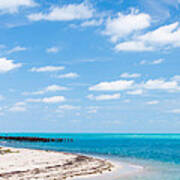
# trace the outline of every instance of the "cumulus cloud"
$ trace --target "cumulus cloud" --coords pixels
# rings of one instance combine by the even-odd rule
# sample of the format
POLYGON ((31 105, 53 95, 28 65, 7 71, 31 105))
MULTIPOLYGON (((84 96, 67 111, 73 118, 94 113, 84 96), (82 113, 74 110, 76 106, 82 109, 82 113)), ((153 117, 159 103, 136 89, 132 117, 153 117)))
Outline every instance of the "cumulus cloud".
POLYGON ((19 68, 23 65, 20 63, 14 63, 14 61, 13 60, 9 60, 6 58, 0 58, 0 73, 5 73, 14 69, 19 68))
POLYGON ((180 75, 176 75, 172 77, 171 80, 173 81, 180 82, 180 75))
POLYGON ((136 41, 126 41, 128 42, 123 42, 116 45, 115 48, 116 51, 140 51, 138 52, 145 51, 150 51, 154 50, 154 47, 150 46, 146 46, 144 42, 136 41))
POLYGON ((127 91, 127 94, 132 95, 139 95, 143 94, 143 90, 141 89, 136 89, 138 90, 131 91, 127 91))
POLYGON ((144 82, 135 83, 133 80, 123 80, 108 82, 101 82, 93 86, 89 87, 89 90, 92 91, 127 91, 126 93, 130 95, 141 95, 144 91, 151 90, 161 90, 169 92, 179 92, 180 90, 179 82, 172 79, 168 80, 162 79, 150 79, 144 82))
POLYGON ((126 103, 130 103, 132 101, 130 99, 126 99, 122 102, 126 103))
POLYGON ((92 95, 92 94, 87 96, 88 99, 93 100, 101 101, 102 100, 112 100, 119 99, 120 98, 120 94, 118 93, 116 94, 104 94, 96 96, 92 95))
POLYGON ((89 114, 93 114, 97 113, 97 112, 100 107, 96 106, 90 106, 88 107, 87 108, 87 113, 89 114))
POLYGON ((38 99, 32 98, 28 98, 30 99, 26 99, 26 102, 34 103, 43 102, 43 99, 37 98, 38 99))
POLYGON ((69 79, 73 79, 78 77, 80 76, 76 73, 70 72, 71 73, 63 74, 56 77, 59 78, 64 79, 62 78, 69 79))
POLYGON ((57 47, 49 47, 51 48, 47 48, 46 51, 48 53, 55 53, 59 52, 59 48, 57 47))
POLYGON ((53 21, 68 21, 75 20, 88 19, 92 17, 93 17, 94 10, 89 4, 85 3, 80 3, 82 4, 73 4, 65 5, 61 7, 53 7, 51 8, 49 13, 41 13, 31 14, 27 17, 32 21, 38 21, 42 20, 53 21))
POLYGON ((9 54, 16 52, 25 51, 27 50, 27 48, 19 46, 17 46, 13 48, 6 52, 9 54))
MULTIPOLYGON (((148 32, 144 34, 138 35, 134 35, 134 37, 129 41, 122 42, 118 44, 115 46, 115 50, 120 51, 148 51, 159 50, 163 49, 180 47, 180 31, 179 22, 175 22, 175 23, 167 25, 162 26, 152 31, 148 32)), ((162 62, 159 59, 160 63, 162 62)), ((157 60, 157 64, 159 63, 157 60)))
POLYGON ((124 80, 117 80, 119 81, 106 82, 102 82, 93 86, 89 87, 89 90, 92 91, 116 91, 125 90, 131 88, 133 86, 134 82, 133 80, 128 80, 130 81, 124 80))
POLYGON ((26 102, 39 103, 37 102, 46 103, 57 103, 64 102, 66 100, 64 96, 52 96, 54 97, 49 97, 34 99, 27 99, 26 102))
POLYGON ((153 64, 160 64, 165 60, 161 58, 161 59, 154 60, 152 63, 153 64))
POLYGON ((176 114, 180 114, 180 109, 174 109, 169 112, 176 114))
POLYGON ((18 102, 15 104, 10 108, 9 107, 9 111, 14 112, 23 112, 27 110, 26 105, 26 103, 24 102, 18 102))
POLYGON ((10 108, 9 111, 16 112, 22 112, 26 111, 26 107, 20 106, 14 106, 10 108))
POLYGON ((39 95, 44 94, 49 92, 53 92, 60 91, 68 90, 69 89, 63 86, 55 85, 51 85, 49 86, 48 86, 45 88, 39 91, 31 92, 24 92, 23 95, 39 95))
POLYGON ((33 0, 0 0, 0 11, 3 13, 17 13, 20 7, 33 7, 37 5, 33 0))
POLYGON ((160 58, 161 59, 157 59, 152 61, 142 60, 140 63, 140 65, 146 65, 144 64, 151 65, 155 65, 160 64, 164 62, 164 59, 160 58))
POLYGON ((180 91, 180 87, 177 81, 172 80, 158 79, 152 79, 148 80, 146 82, 140 83, 135 85, 135 88, 139 88, 149 90, 161 90, 169 92, 178 92, 180 91))
POLYGON ((141 76, 141 74, 135 73, 131 74, 127 73, 124 73, 119 76, 122 78, 137 78, 141 76))
POLYGON ((139 64, 142 65, 147 64, 149 63, 145 60, 142 60, 142 62, 141 60, 139 64))
POLYGON ((56 85, 51 85, 47 87, 43 90, 47 92, 52 91, 53 92, 58 91, 67 90, 67 88, 62 86, 56 85))
POLYGON ((117 17, 115 18, 109 18, 106 23, 106 27, 104 33, 106 35, 110 36, 112 42, 116 42, 120 39, 125 37, 126 36, 131 34, 131 33, 139 31, 150 26, 151 18, 148 14, 140 13, 137 12, 137 10, 133 10, 130 14, 126 14, 118 13, 117 17))
POLYGON ((156 79, 154 80, 150 80, 146 81, 143 85, 144 88, 146 89, 159 90, 157 89, 164 90, 180 90, 180 88, 177 82, 175 81, 166 81, 163 79, 156 79))
MULTIPOLYGON (((147 29, 151 26, 151 22, 152 20, 150 16, 150 15, 143 13, 139 13, 139 11, 137 10, 132 10, 131 13, 127 14, 118 13, 117 17, 111 18, 108 19, 105 25, 105 29, 103 33, 104 34, 110 37, 110 39, 115 45, 114 49, 119 52, 120 51, 135 51, 139 52, 144 51, 151 51, 165 49, 180 47, 180 27, 179 22, 175 22, 171 24, 165 24, 156 28, 155 29, 151 28, 152 30, 147 29)), ((156 62, 154 62, 154 64, 158 64, 162 63, 162 60, 158 59, 160 60, 156 62)))
POLYGON ((40 68, 34 67, 29 70, 32 72, 49 72, 60 71, 65 69, 65 67, 61 66, 46 66, 42 67, 38 67, 40 68))
POLYGON ((14 105, 17 106, 25 106, 27 104, 24 102, 18 102, 14 105))
POLYGON ((180 32, 179 23, 177 22, 174 23, 169 25, 162 26, 155 30, 147 33, 138 37, 139 40, 143 42, 147 43, 156 47, 167 46, 179 47, 180 45, 180 32))
POLYGON ((92 19, 94 20, 89 20, 82 23, 81 22, 81 27, 85 27, 94 26, 100 26, 103 22, 103 20, 102 19, 98 20, 92 19))
POLYGON ((62 105, 57 108, 60 110, 76 110, 80 109, 80 106, 66 105, 62 105))
POLYGON ((151 105, 159 104, 159 101, 155 100, 154 101, 150 101, 146 102, 146 104, 151 105))

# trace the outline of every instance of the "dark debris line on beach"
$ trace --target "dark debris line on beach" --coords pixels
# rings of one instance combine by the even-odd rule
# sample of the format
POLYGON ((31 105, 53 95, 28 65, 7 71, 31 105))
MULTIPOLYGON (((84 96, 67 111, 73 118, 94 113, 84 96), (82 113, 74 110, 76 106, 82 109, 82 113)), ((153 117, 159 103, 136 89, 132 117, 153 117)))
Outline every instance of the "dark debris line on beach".
POLYGON ((23 137, 7 136, 0 136, 0 139, 3 140, 7 140, 22 141, 37 142, 73 142, 73 139, 71 138, 48 138, 32 137, 23 137))

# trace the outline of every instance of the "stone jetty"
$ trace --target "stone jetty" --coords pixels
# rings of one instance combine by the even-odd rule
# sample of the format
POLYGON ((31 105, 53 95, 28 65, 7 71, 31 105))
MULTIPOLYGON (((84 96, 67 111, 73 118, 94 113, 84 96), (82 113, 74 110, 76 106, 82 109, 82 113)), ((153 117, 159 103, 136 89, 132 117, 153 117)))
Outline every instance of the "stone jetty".
POLYGON ((0 136, 0 140, 9 140, 18 141, 22 141, 37 142, 73 142, 73 139, 71 138, 49 138, 33 137, 28 137, 12 136, 0 136))

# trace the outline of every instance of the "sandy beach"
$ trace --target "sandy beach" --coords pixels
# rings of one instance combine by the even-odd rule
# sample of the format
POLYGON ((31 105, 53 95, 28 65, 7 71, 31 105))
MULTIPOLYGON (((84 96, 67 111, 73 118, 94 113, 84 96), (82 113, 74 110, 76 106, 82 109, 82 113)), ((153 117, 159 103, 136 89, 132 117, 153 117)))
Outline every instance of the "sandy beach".
POLYGON ((111 162, 104 160, 92 157, 81 155, 61 152, 45 151, 41 150, 21 149, 12 148, 6 147, 0 147, 0 179, 15 180, 28 180, 32 179, 45 180, 43 179, 52 180, 57 180, 70 179, 78 177, 89 177, 92 175, 100 175, 105 173, 109 173, 115 169, 115 165, 111 162))

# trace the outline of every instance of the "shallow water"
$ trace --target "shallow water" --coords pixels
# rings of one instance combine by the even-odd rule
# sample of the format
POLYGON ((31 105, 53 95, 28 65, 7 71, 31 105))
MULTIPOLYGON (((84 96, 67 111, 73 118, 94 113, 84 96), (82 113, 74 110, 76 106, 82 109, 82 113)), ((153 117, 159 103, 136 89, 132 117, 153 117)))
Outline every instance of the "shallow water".
POLYGON ((21 147, 42 149, 46 149, 60 151, 64 151, 89 154, 107 158, 107 159, 111 159, 144 167, 144 172, 138 173, 124 177, 116 178, 119 180, 176 180, 180 180, 180 134, 128 134, 49 134, 31 133, 19 134, 15 133, 11 134, 10 133, 7 135, 14 136, 26 136, 63 138, 65 137, 74 139, 74 143, 59 143, 55 142, 47 143, 40 143, 18 142, 13 142, 1 141, 0 143, 4 145, 16 147, 21 147))

